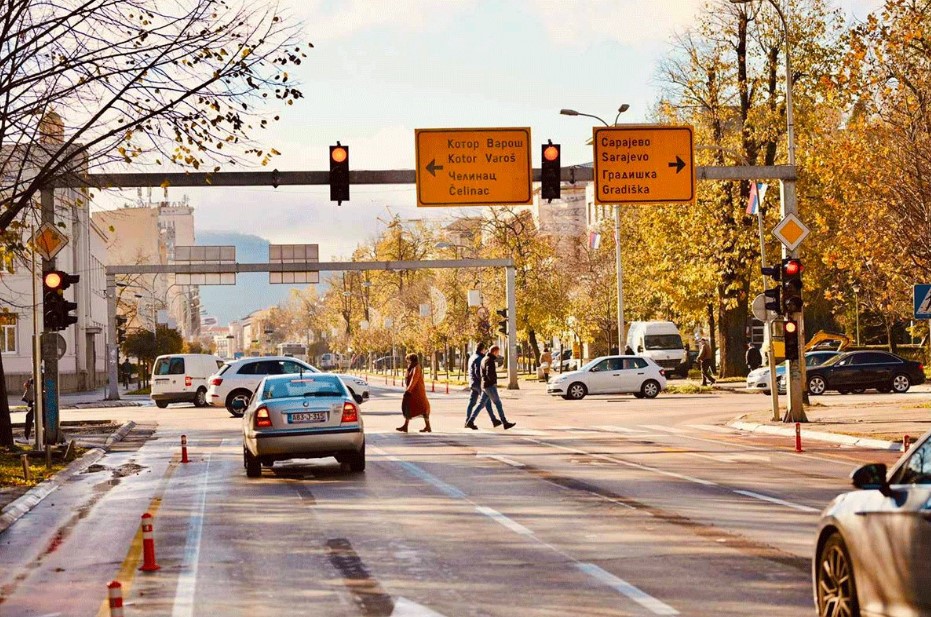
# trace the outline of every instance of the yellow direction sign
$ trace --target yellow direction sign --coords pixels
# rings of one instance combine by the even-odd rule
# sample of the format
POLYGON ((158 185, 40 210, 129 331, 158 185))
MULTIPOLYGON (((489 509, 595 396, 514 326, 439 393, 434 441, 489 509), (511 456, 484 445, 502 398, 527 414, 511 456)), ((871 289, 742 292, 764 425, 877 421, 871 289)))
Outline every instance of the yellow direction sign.
POLYGON ((43 223, 37 230, 32 240, 33 245, 37 253, 47 260, 53 259, 57 254, 68 242, 68 238, 63 234, 53 225, 49 223, 43 223))
POLYGON ((418 207, 431 207, 481 205, 511 205, 532 203, 531 128, 455 128, 451 129, 415 129, 417 203, 418 207))
POLYGON ((693 202, 695 194, 695 181, 692 128, 687 126, 644 125, 609 126, 593 128, 595 195, 595 204, 693 202))

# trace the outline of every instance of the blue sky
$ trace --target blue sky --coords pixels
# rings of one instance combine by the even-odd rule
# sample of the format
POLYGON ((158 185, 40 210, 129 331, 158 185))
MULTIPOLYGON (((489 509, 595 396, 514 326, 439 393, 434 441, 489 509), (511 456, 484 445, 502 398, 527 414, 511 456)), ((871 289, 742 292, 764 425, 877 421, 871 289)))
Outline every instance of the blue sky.
MULTIPOLYGON (((560 116, 559 108, 569 107, 596 114, 611 122, 620 103, 629 103, 625 122, 645 122, 659 95, 657 64, 670 50, 672 36, 689 26, 705 0, 384 0, 283 0, 280 5, 304 23, 305 38, 316 45, 302 65, 292 73, 301 83, 306 99, 282 112, 282 121, 265 133, 268 144, 284 154, 273 163, 280 169, 327 169, 327 146, 339 140, 349 145, 353 169, 412 169, 414 164, 414 128, 531 126, 534 145, 550 139, 563 145, 563 164, 589 162, 591 120, 560 116)), ((280 243, 319 243, 321 259, 348 256, 357 243, 373 236, 392 212, 407 218, 452 216, 464 210, 418 210, 414 204, 414 186, 353 187, 351 201, 339 207, 328 201, 328 187, 314 187, 187 190, 196 211, 197 229, 253 233, 280 243)), ((853 20, 880 6, 880 0, 834 0, 853 20)), ((179 199, 183 189, 171 189, 170 198, 179 199)), ((533 147, 534 165, 538 165, 538 148, 533 147)))

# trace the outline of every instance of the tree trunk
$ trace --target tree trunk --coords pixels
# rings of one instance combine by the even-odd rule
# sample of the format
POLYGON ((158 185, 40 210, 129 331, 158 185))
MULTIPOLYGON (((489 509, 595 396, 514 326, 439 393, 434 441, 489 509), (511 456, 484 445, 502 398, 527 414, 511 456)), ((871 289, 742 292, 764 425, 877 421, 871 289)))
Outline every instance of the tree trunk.
POLYGON ((530 345, 532 352, 532 357, 530 359, 528 372, 532 372, 537 368, 540 355, 539 345, 538 344, 534 328, 530 328, 528 333, 530 345))
POLYGON ((717 349, 716 336, 717 331, 716 324, 716 319, 714 306, 711 302, 707 306, 707 313, 709 328, 709 341, 712 352, 711 363, 712 361, 712 367, 715 367, 715 350, 717 349))
MULTIPOLYGON (((11 418, 2 357, 0 355, 0 447, 4 447, 8 449, 12 449, 14 445, 13 438, 11 418)), ((41 385, 35 391, 42 393, 41 385)))

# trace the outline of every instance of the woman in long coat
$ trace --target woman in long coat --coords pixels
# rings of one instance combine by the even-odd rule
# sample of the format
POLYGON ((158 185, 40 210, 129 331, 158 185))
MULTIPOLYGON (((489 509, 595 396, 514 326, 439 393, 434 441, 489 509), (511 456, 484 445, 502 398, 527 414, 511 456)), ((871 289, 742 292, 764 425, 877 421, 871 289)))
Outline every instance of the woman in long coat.
POLYGON ((422 415, 425 421, 425 428, 419 432, 432 432, 429 419, 430 411, 430 404, 426 395, 423 372, 416 354, 410 354, 405 358, 409 361, 405 379, 406 387, 402 401, 402 412, 405 418, 403 426, 396 428, 402 432, 408 432, 408 425, 411 418, 422 415))

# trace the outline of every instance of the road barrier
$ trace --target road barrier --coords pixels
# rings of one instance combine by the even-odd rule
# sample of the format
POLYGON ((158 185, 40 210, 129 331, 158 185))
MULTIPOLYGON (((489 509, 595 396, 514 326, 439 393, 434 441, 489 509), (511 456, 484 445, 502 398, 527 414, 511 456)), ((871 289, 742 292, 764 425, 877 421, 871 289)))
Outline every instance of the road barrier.
POLYGON ((188 458, 187 447, 187 440, 186 435, 181 435, 181 463, 186 464, 190 462, 188 458))
POLYGON ((140 568, 141 571, 148 572, 160 570, 160 566, 156 563, 154 539, 153 535, 153 516, 148 512, 142 515, 141 525, 143 537, 143 564, 140 568))
POLYGON ((117 581, 111 581, 108 585, 108 593, 110 617, 124 617, 123 607, 122 588, 121 584, 117 581))
POLYGON ((801 440, 801 427, 800 423, 796 422, 795 425, 795 452, 799 453, 803 452, 801 440))

